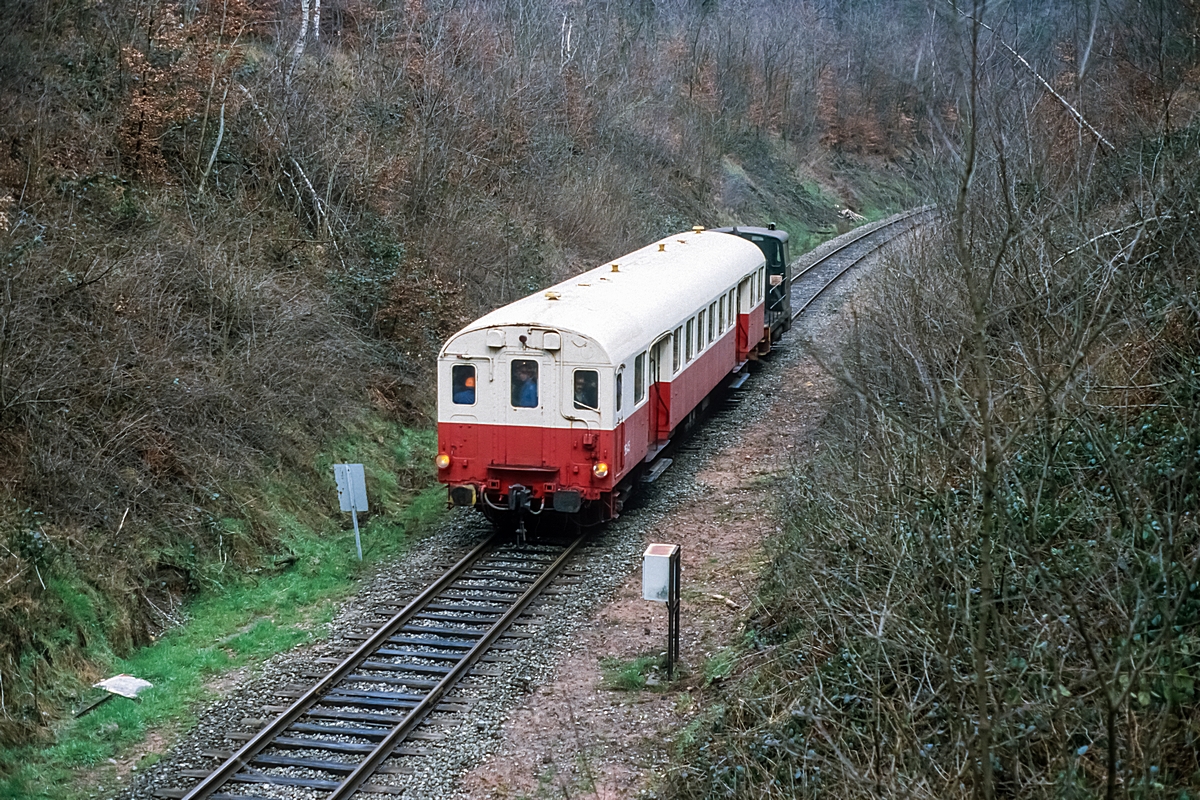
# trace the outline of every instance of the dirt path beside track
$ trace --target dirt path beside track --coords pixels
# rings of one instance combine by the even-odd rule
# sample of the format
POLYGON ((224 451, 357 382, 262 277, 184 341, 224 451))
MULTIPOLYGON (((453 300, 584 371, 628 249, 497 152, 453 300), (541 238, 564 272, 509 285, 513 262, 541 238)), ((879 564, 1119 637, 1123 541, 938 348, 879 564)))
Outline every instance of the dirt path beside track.
POLYGON ((461 798, 628 798, 651 789, 672 756, 676 739, 703 709, 704 695, 697 691, 730 654, 721 651, 739 640, 747 610, 756 593, 763 556, 762 543, 775 529, 774 496, 793 459, 803 459, 818 445, 812 437, 835 384, 795 342, 801 338, 825 342, 844 333, 866 273, 860 272, 837 286, 786 336, 786 349, 751 380, 750 390, 772 395, 753 415, 734 412, 722 424, 743 426, 743 433, 699 431, 696 446, 724 439, 698 458, 692 502, 680 502, 647 538, 683 545, 683 581, 681 653, 685 675, 667 689, 661 685, 635 691, 619 691, 606 687, 602 663, 626 663, 665 651, 666 615, 664 606, 641 600, 641 570, 631 573, 613 600, 601 607, 577 633, 552 682, 535 687, 504 724, 499 751, 463 775, 461 798))

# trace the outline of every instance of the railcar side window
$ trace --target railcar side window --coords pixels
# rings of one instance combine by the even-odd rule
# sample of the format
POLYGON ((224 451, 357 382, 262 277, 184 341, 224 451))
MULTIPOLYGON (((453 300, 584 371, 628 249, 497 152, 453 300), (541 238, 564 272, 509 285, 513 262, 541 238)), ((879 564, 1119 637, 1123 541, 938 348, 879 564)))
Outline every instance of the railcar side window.
POLYGON ((686 346, 686 359, 689 363, 692 359, 694 354, 694 335, 695 319, 689 319, 686 324, 686 332, 685 336, 686 346))
POLYGON ((765 267, 759 269, 757 285, 757 296, 759 301, 761 301, 764 295, 765 287, 765 267))
POLYGON ((676 328, 673 333, 672 340, 673 345, 672 350, 672 355, 673 359, 672 366, 672 374, 678 373, 681 365, 681 348, 682 338, 681 336, 682 328, 676 328))
POLYGON ((634 370, 634 399, 635 405, 643 400, 645 395, 645 370, 646 352, 636 356, 634 370))
POLYGON ((697 348, 698 352, 703 350, 706 345, 706 339, 705 334, 706 330, 705 323, 706 311, 702 310, 698 313, 697 320, 697 337, 698 343, 697 348))
POLYGON ((523 408, 534 408, 538 406, 538 362, 534 360, 523 359, 511 361, 511 402, 514 407, 523 408))
POLYGON ((714 328, 716 320, 716 302, 710 305, 708 312, 708 333, 707 337, 710 343, 714 340, 715 336, 714 328))
POLYGON ((723 333, 726 329, 727 312, 726 307, 726 297, 723 293, 719 301, 720 312, 720 328, 723 333))
POLYGON ((455 405, 473 405, 476 400, 476 370, 474 366, 461 364, 452 366, 452 400, 455 405))
POLYGON ((620 412, 622 407, 623 385, 623 371, 624 365, 622 365, 621 370, 618 371, 616 375, 615 386, 616 402, 615 403, 616 411, 620 412))
POLYGON ((736 289, 731 289, 728 294, 730 312, 729 317, 730 325, 733 326, 736 322, 737 317, 739 310, 735 297, 736 297, 736 289))
POLYGON ((575 374, 575 407, 588 409, 594 411, 600 411, 600 373, 593 369, 576 369, 575 374))

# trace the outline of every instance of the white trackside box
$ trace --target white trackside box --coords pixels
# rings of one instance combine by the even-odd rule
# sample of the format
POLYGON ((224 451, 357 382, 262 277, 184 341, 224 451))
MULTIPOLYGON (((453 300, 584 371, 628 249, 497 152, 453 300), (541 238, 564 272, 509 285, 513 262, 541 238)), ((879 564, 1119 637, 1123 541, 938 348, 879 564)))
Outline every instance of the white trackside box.
MULTIPOLYGON (((667 602, 671 599, 672 575, 676 573, 678 561, 680 557, 680 549, 679 545, 661 544, 650 544, 644 554, 643 579, 643 599, 658 602, 667 602)), ((676 593, 679 587, 675 587, 676 593)))

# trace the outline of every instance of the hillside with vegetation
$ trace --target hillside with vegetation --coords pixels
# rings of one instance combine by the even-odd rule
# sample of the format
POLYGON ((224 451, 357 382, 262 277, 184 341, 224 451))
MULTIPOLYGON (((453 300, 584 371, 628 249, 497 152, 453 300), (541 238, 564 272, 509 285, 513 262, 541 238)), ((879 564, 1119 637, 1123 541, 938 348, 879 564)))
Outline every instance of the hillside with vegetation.
MULTIPOLYGON (((313 586, 355 573, 326 548, 341 532, 328 467, 339 459, 364 461, 379 508, 367 532, 396 554, 434 512, 429 464, 432 358, 443 338, 468 319, 593 264, 689 226, 777 221, 802 249, 839 230, 843 206, 869 217, 936 199, 947 221, 922 258, 889 268, 849 350, 822 355, 846 387, 820 433, 824 455, 788 478, 787 535, 776 544, 759 616, 731 681, 716 687, 662 789, 678 796, 1036 795, 1181 796, 1200 783, 1196 761, 1197 401, 1200 313, 1196 282, 1200 83, 1196 2, 841 2, 478 0, 92 2, 14 0, 0 39, 0 621, 0 746, 0 773, 17 769, 28 742, 52 743, 79 690, 210 602, 232 614, 247 586, 278 585, 281 610, 319 601, 313 586)), ((140 732, 137 725, 89 732, 92 746, 60 755, 67 765, 99 760, 140 732)), ((233 660, 294 639, 250 627, 223 633, 233 660)))
POLYGON ((814 456, 788 476, 779 510, 786 531, 774 542, 759 601, 728 683, 704 690, 705 715, 686 732, 665 792, 671 797, 1193 798, 1200 794, 1200 243, 1200 88, 1196 4, 1101 4, 1055 20, 1057 27, 1026 26, 1014 6, 978 3, 945 21, 959 50, 954 161, 940 195, 944 226, 904 257, 885 260, 842 348, 812 345, 842 387, 815 437, 814 456), (1041 37, 1056 57, 1037 66, 1014 56, 1041 37))

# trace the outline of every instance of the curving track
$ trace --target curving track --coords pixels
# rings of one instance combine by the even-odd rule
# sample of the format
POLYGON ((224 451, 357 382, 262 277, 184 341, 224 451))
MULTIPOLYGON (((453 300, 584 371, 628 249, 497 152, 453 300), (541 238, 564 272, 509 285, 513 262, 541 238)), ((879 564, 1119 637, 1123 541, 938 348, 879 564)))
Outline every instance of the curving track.
POLYGON ((798 317, 846 272, 900 236, 928 222, 937 211, 934 207, 928 206, 894 217, 883 223, 866 230, 856 231, 857 235, 847 235, 845 242, 836 247, 793 275, 791 289, 792 321, 798 317))

